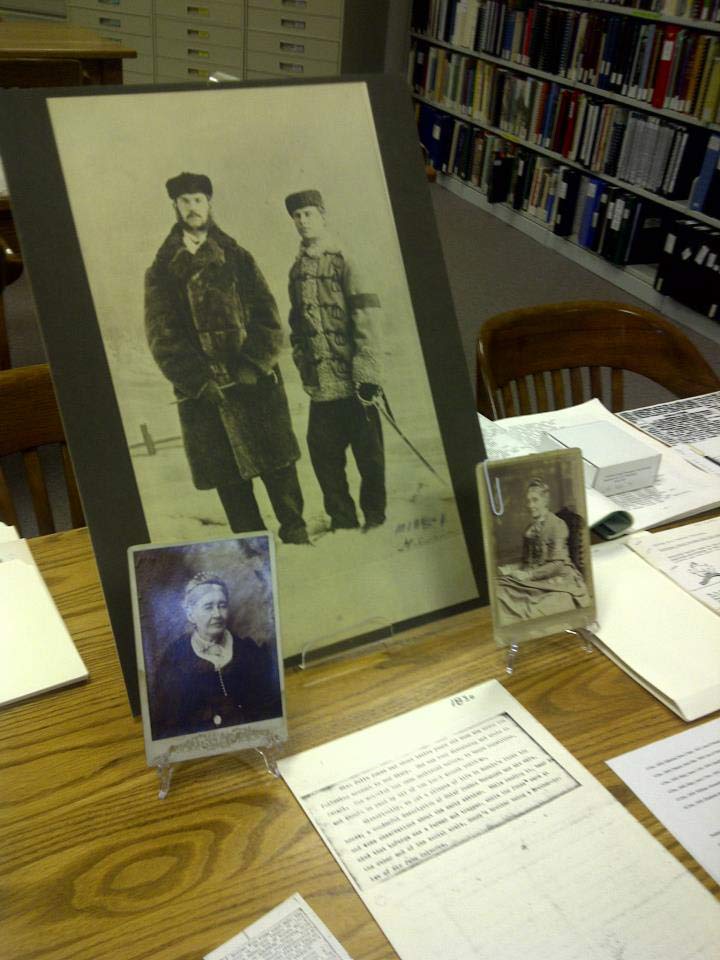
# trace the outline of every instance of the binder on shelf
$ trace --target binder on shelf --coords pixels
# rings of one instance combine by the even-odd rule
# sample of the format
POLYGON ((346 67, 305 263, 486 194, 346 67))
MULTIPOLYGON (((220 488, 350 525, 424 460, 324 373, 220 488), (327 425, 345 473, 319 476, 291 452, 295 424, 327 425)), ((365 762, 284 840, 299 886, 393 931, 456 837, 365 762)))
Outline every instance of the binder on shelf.
POLYGON ((492 160, 488 184, 487 200, 490 204, 507 201, 509 192, 514 158, 501 150, 496 152, 492 160))
POLYGON ((571 235, 574 221, 575 209, 577 204, 581 175, 579 171, 573 168, 563 166, 558 169, 558 195, 557 210, 552 231, 557 235, 566 237, 571 235))
POLYGON ((659 262, 666 226, 662 208, 648 201, 641 199, 638 204, 635 219, 628 242, 624 260, 625 264, 650 264, 659 262))
POLYGON ((714 135, 709 139, 701 169, 694 183, 691 194, 689 206, 691 210, 700 211, 704 210, 705 202, 714 172, 720 158, 720 136, 714 135))

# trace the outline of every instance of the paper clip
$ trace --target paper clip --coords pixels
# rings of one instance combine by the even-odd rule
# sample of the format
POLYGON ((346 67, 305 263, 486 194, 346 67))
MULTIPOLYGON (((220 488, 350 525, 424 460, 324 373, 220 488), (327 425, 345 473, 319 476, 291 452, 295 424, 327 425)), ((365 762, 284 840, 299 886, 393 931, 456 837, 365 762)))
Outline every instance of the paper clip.
POLYGON ((495 492, 494 494, 492 489, 488 469, 488 461, 483 461, 483 470, 488 493, 489 501, 491 509, 494 515, 500 517, 504 512, 504 504, 500 485, 499 478, 495 477, 495 492), (498 502, 496 505, 495 497, 496 493, 498 502))

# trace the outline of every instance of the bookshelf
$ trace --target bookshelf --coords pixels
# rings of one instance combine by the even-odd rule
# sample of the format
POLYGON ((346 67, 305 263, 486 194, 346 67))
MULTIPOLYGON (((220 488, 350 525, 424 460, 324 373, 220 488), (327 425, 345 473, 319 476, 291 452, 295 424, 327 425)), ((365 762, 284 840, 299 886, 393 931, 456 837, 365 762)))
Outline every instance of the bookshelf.
POLYGON ((667 315, 720 342, 720 308, 720 0, 665 3, 666 11, 638 9, 594 0, 415 0, 411 14, 408 77, 417 106, 420 134, 443 186, 613 283, 667 315), (527 162, 543 183, 541 207, 515 197, 527 162))

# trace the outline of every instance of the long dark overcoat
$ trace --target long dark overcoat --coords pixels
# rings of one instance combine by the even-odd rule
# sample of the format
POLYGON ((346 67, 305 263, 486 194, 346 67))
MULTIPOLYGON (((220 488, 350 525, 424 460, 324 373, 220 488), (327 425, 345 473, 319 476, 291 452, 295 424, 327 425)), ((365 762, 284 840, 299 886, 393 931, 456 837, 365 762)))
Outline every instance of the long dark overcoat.
POLYGON ((145 326, 150 349, 161 370, 174 387, 185 448, 196 488, 209 489, 225 483, 271 473, 296 461, 300 454, 277 361, 284 338, 275 301, 252 256, 212 223, 206 240, 194 255, 185 248, 181 224, 175 225, 159 250, 145 277, 145 326), (203 391, 210 380, 228 386, 220 408, 205 398, 203 391))

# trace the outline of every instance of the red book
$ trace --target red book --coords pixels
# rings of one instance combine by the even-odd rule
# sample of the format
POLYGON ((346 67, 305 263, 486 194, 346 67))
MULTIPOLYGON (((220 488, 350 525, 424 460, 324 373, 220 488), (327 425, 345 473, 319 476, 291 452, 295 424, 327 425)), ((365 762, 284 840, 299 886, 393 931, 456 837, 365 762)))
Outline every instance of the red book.
POLYGON ((532 36, 533 27, 535 19, 536 9, 534 6, 527 11, 524 34, 521 51, 522 59, 522 63, 526 65, 529 63, 529 53, 532 36))
POLYGON ((564 134, 560 148, 562 155, 567 158, 569 155, 572 145, 578 109, 579 91, 573 91, 568 108, 567 119, 565 126, 564 134))
POLYGON ((550 148, 552 151, 559 152, 563 139, 564 132, 567 120, 568 111, 572 95, 570 90, 564 89, 560 94, 556 108, 550 142, 550 148))
POLYGON ((677 23, 667 23, 663 28, 663 43, 657 70, 651 103, 655 107, 662 109, 665 103, 665 96, 672 66, 672 59, 675 53, 675 44, 680 28, 677 23))

